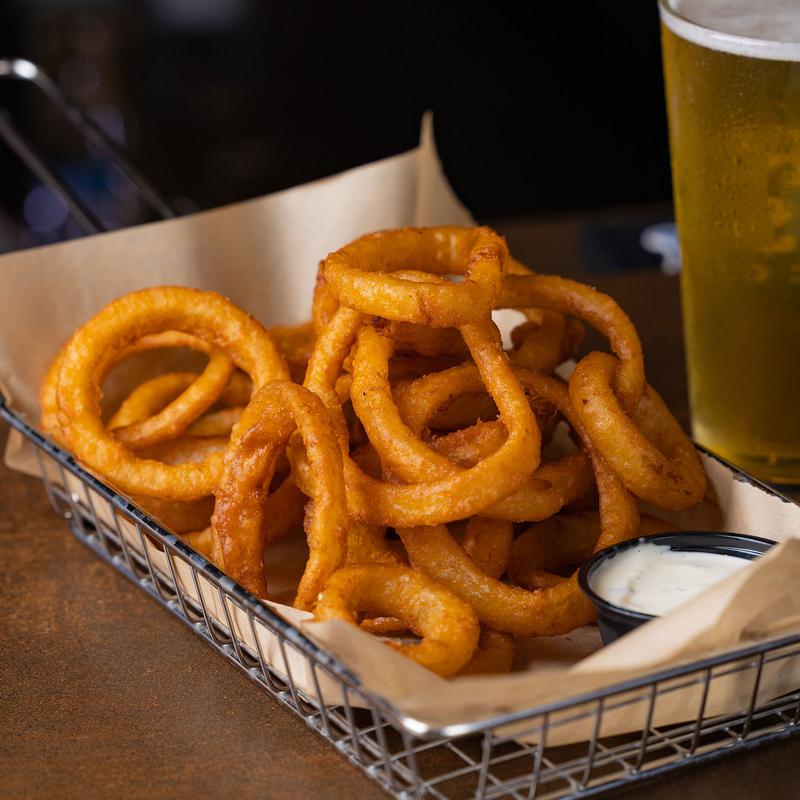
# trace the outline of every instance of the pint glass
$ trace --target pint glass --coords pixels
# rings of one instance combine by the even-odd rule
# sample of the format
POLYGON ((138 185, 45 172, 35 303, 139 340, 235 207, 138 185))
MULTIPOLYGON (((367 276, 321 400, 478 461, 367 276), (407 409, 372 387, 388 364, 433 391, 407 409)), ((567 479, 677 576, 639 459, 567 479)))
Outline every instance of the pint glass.
POLYGON ((682 298, 693 433, 696 440, 764 480, 800 484, 800 2, 790 0, 661 0, 662 37, 676 215, 682 256, 682 298))

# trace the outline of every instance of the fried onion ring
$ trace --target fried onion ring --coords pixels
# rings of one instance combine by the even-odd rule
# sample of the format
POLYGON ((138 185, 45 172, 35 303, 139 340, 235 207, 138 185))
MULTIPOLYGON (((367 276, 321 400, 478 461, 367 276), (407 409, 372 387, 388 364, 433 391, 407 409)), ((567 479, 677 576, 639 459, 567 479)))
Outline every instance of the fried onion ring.
POLYGON ((268 495, 263 505, 263 517, 261 535, 265 546, 266 546, 302 529, 308 499, 297 487, 290 474, 281 483, 278 487, 268 495))
POLYGON ((496 420, 489 422, 479 422, 469 427, 453 431, 447 434, 432 437, 429 444, 433 451, 445 457, 450 461, 464 467, 469 467, 496 451, 506 439, 506 430, 502 422, 496 420))
POLYGON ((219 565, 222 563, 222 556, 219 545, 219 539, 213 535, 211 528, 209 527, 202 530, 186 534, 181 537, 187 544, 214 564, 219 565))
POLYGON ((328 580, 315 608, 315 618, 319 620, 341 619, 357 626, 359 613, 369 612, 398 617, 408 629, 421 637, 420 643, 385 642, 389 646, 445 678, 453 675, 465 667, 473 656, 479 639, 480 629, 474 611, 456 596, 420 573, 404 567, 383 565, 346 566, 338 571, 328 580))
MULTIPOLYGON (((426 427, 429 431, 446 432, 453 432, 476 425, 481 422, 491 422, 497 420, 498 412, 496 405, 490 396, 484 391, 464 393, 445 403, 430 419, 426 427)), ((436 372, 440 372, 460 365, 456 364, 443 364, 439 369, 431 370, 417 377, 421 378, 436 372)), ((427 432, 423 430, 421 436, 427 440, 427 432)), ((401 392, 405 387, 401 384, 396 388, 401 392)))
POLYGON ((380 636, 396 634, 407 631, 406 624, 396 617, 392 617, 380 615, 378 616, 367 616, 362 619, 359 626, 366 632, 375 635, 380 636))
POLYGON ((225 459, 225 468, 217 492, 212 524, 213 534, 219 538, 225 572, 261 598, 267 596, 263 562, 265 502, 277 461, 295 428, 305 443, 308 461, 314 476, 315 488, 306 512, 305 524, 310 553, 295 599, 295 607, 309 611, 328 577, 345 562, 348 521, 340 451, 335 433, 323 404, 314 394, 288 381, 273 381, 257 391, 240 420, 225 459))
POLYGON ((224 437, 193 437, 185 436, 176 439, 165 441, 141 451, 141 457, 150 460, 154 460, 168 465, 191 464, 201 464, 211 456, 224 454, 228 446, 228 439, 224 437))
POLYGON ((226 407, 246 406, 253 394, 253 387, 252 382, 247 374, 237 369, 234 372, 228 384, 219 399, 219 406, 226 407))
POLYGON ((296 325, 285 325, 273 326, 269 330, 288 366, 292 380, 299 383, 303 380, 308 360, 313 349, 316 334, 311 321, 296 325))
POLYGON ((175 399, 199 377, 199 373, 186 371, 165 373, 146 380, 140 384, 125 398, 109 420, 107 424, 108 429, 112 430, 140 422, 149 418, 175 399))
POLYGON ((319 264, 312 300, 312 319, 315 335, 319 337, 338 311, 340 305, 336 294, 331 288, 323 273, 324 261, 319 264))
MULTIPOLYGON (((192 423, 218 400, 224 390, 233 371, 233 363, 224 351, 218 348, 211 348, 200 339, 190 336, 174 334, 184 345, 209 354, 209 361, 202 374, 186 372, 168 373, 154 378, 139 385, 123 402, 108 424, 108 429, 113 431, 116 439, 135 451, 181 435, 192 423)), ((213 431, 204 435, 219 435, 213 431)))
POLYGON ((577 414, 595 446, 621 478, 627 488, 639 497, 658 507, 673 510, 685 509, 702 501, 706 488, 706 476, 695 448, 655 390, 648 385, 634 412, 628 417, 617 400, 611 385, 618 363, 614 357, 597 351, 586 356, 576 367, 570 379, 570 395, 577 414))
MULTIPOLYGON (((167 500, 137 495, 132 495, 131 499, 143 510, 164 526, 178 534, 185 534, 207 528, 210 524, 214 504, 211 496, 192 501, 167 500)), ((214 454, 223 454, 227 448, 228 442, 227 438, 198 438, 182 437, 162 442, 143 451, 140 456, 168 464, 201 463, 214 454)))
POLYGON ((167 465, 139 459, 105 429, 100 416, 98 371, 121 355, 138 339, 149 334, 173 330, 188 333, 226 351, 234 363, 250 375, 256 388, 273 379, 287 377, 286 366, 267 331, 250 316, 216 293, 179 287, 157 287, 132 293, 113 301, 77 331, 68 344, 60 360, 57 391, 60 425, 66 441, 77 458, 106 477, 122 491, 167 499, 192 500, 211 494, 216 486, 221 466, 216 456, 201 464, 167 465))
MULTIPOLYGON (((389 374, 390 380, 394 385, 408 380, 412 380, 429 373, 439 371, 459 364, 463 359, 448 355, 424 356, 412 353, 399 353, 394 356, 390 363, 389 374)), ((497 416, 497 408, 488 396, 484 395, 491 405, 492 410, 489 419, 497 416)), ((461 427, 455 423, 454 427, 461 427)))
POLYGON ((509 273, 504 280, 500 299, 497 308, 546 308, 576 317, 589 323, 608 338, 612 350, 620 359, 615 379, 614 387, 619 393, 625 407, 629 411, 634 409, 645 388, 644 363, 640 339, 630 318, 611 297, 575 281, 557 276, 534 274, 513 259, 509 257, 509 273))
MULTIPOLYGON (((397 352, 401 354, 416 354, 423 357, 436 358, 446 357, 462 360, 469 357, 469 352, 461 336, 456 328, 430 328, 410 323, 380 320, 382 331, 397 343, 397 352)), ((408 269, 394 274, 408 280, 409 275, 417 275, 408 269)), ((380 318, 376 318, 372 325, 376 325, 380 318)))
POLYGON ((497 302, 508 255, 506 242, 489 228, 442 227, 433 228, 407 228, 368 234, 330 255, 324 261, 321 271, 324 281, 341 303, 364 313, 377 315, 388 319, 422 324, 431 327, 455 327, 484 320, 497 302), (391 275, 398 270, 421 270, 438 275, 461 274, 466 279, 459 283, 435 281, 423 282, 391 275))
MULTIPOLYGON (((175 331, 166 331, 143 336, 119 353, 106 352, 96 365, 95 380, 99 386, 113 367, 127 358, 140 353, 163 348, 186 347, 206 353, 211 353, 213 348, 195 336, 175 331)), ((60 350, 49 366, 40 389, 39 399, 41 411, 41 428, 59 444, 66 445, 58 418, 59 413, 57 387, 64 354, 67 348, 68 341, 60 350)), ((155 399, 148 400, 149 414, 137 410, 136 418, 124 419, 120 424, 127 424, 142 421, 161 408, 165 413, 161 418, 164 425, 169 426, 171 422, 169 415, 174 410, 168 407, 176 396, 191 384, 191 380, 183 379, 181 383, 186 384, 179 390, 169 389, 165 391, 163 385, 155 390, 159 396, 155 399)), ((152 435, 153 424, 150 423, 152 440, 148 443, 140 446, 145 447, 167 438, 167 436, 152 435)), ((201 393, 200 399, 201 407, 196 410, 198 417, 202 412, 202 404, 204 400, 201 393)), ((196 373, 192 373, 194 378, 200 377, 196 373)))

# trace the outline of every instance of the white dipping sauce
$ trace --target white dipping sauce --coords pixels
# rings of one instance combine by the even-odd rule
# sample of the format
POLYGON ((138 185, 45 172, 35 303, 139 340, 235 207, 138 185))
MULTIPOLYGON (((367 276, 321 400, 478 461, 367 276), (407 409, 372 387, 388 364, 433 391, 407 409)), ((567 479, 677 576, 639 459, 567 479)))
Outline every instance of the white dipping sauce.
POLYGON ((714 584, 750 565, 752 560, 719 553, 674 551, 668 546, 648 542, 629 548, 606 560, 590 577, 591 588, 602 598, 616 606, 655 616, 662 615, 683 604, 714 584))

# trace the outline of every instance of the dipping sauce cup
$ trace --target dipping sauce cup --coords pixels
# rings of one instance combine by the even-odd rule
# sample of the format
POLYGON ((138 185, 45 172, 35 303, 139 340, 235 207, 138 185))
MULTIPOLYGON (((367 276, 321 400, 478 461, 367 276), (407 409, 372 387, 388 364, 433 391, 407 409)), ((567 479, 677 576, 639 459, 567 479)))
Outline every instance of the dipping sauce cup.
POLYGON ((642 611, 644 607, 659 607, 666 611, 683 604, 704 589, 738 570, 739 564, 730 562, 731 558, 751 561, 761 556, 777 543, 771 540, 738 533, 695 531, 656 534, 632 539, 599 551, 583 564, 578 577, 580 587, 593 603, 598 614, 598 626, 604 643, 608 644, 642 624, 661 615, 642 611), (602 581, 603 571, 613 566, 613 573, 606 571, 606 577, 613 575, 612 581, 602 581), (621 596, 630 597, 629 603, 615 599, 621 596), (642 578, 641 587, 635 584, 637 576, 642 578))

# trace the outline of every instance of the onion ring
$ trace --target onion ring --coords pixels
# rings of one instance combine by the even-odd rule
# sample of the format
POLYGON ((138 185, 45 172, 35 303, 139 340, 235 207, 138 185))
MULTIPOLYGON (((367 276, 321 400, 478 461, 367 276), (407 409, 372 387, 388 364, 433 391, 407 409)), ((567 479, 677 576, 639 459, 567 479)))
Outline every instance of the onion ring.
POLYGON ((523 637, 564 634, 584 623, 584 604, 579 591, 571 597, 567 592, 559 591, 562 585, 538 592, 531 592, 505 584, 484 574, 472 561, 443 525, 398 529, 413 567, 420 569, 468 603, 476 612, 481 623, 500 631, 523 637))
POLYGON ((408 630, 406 624, 396 617, 392 617, 383 615, 377 616, 365 616, 359 624, 362 630, 373 635, 380 636, 396 634, 404 632, 408 630))
MULTIPOLYGON (((437 436, 431 436, 431 430, 449 430, 452 438, 440 445, 444 450, 457 451, 456 442, 461 442, 465 446, 478 446, 487 455, 491 452, 490 445, 494 441, 499 448, 505 436, 505 427, 496 420, 498 410, 491 397, 485 393, 481 378, 468 362, 421 376, 415 381, 406 382, 392 387, 392 397, 403 420, 416 436, 424 440, 438 452, 444 452, 434 445, 437 436)), ((558 412, 551 403, 534 395, 528 397, 544 442, 551 437, 559 419, 558 412)), ((383 410, 377 401, 373 401, 378 411, 383 410)), ((379 354, 373 352, 371 356, 380 358, 379 354)))
POLYGON ((108 429, 112 430, 140 422, 149 418, 175 399, 199 377, 199 373, 193 372, 170 372, 153 377, 141 383, 125 398, 109 420, 107 424, 108 429))
POLYGON ((247 374, 237 369, 234 372, 228 384, 219 399, 219 405, 223 407, 246 406, 253 394, 253 387, 252 382, 247 374))
POLYGON ((225 460, 225 467, 216 496, 212 525, 213 534, 219 538, 225 572, 261 598, 267 596, 263 559, 264 538, 263 533, 264 505, 278 458, 295 429, 305 441, 309 463, 314 475, 315 489, 306 512, 306 530, 310 553, 295 599, 295 607, 309 610, 328 577, 345 562, 348 521, 340 452, 335 433, 323 404, 314 394, 288 381, 274 381, 259 389, 245 410, 232 438, 225 460))
POLYGON ((557 276, 532 273, 513 258, 509 258, 509 273, 504 280, 500 299, 497 308, 546 308, 576 317, 587 322, 607 337, 613 351, 620 359, 615 379, 615 388, 619 393, 625 407, 629 411, 635 408, 645 388, 644 364, 640 340, 637 332, 629 317, 612 298, 581 283, 557 276))
MULTIPOLYGON (((223 349, 208 347, 205 342, 195 337, 187 337, 195 342, 189 345, 194 349, 209 351, 209 361, 202 374, 184 388, 178 395, 159 410, 141 416, 137 419, 114 426, 114 438, 134 452, 164 440, 175 438, 183 433, 189 425, 212 406, 223 392, 233 371, 233 363, 223 349)), ((117 414, 124 420, 127 413, 137 411, 129 405, 125 413, 120 414, 125 406, 124 402, 117 414)))
POLYGON ((126 351, 138 338, 164 330, 188 332, 226 351, 234 363, 250 375, 256 388, 273 379, 286 377, 287 369, 268 333, 260 324, 220 295, 181 287, 158 287, 132 293, 113 301, 77 331, 68 344, 61 358, 57 390, 60 424, 65 438, 76 457, 125 492, 181 500, 193 500, 213 493, 221 467, 215 456, 202 464, 167 465, 139 459, 106 430, 100 417, 97 371, 126 351))
MULTIPOLYGON (((182 372, 166 373, 144 382, 131 392, 109 421, 107 428, 113 432, 116 439, 134 451, 139 451, 151 445, 179 436, 195 423, 198 418, 219 399, 233 370, 233 364, 224 351, 217 348, 210 348, 201 340, 191 337, 186 338, 195 340, 196 344, 190 345, 195 349, 210 351, 210 360, 203 373, 182 372)), ((198 435, 213 436, 223 435, 217 427, 198 435)))
POLYGON ((325 283, 342 303, 362 312, 394 320, 421 324, 431 327, 455 327, 485 319, 498 299, 508 253, 504 240, 488 228, 442 227, 433 228, 407 228, 366 235, 328 256, 323 263, 321 271, 325 283), (463 274, 466 280, 459 283, 432 281, 423 283, 394 276, 390 273, 405 269, 422 270, 436 274, 463 274))
POLYGON ((384 472, 383 466, 377 453, 370 443, 366 443, 357 447, 351 454, 353 459, 362 471, 371 477, 377 480, 383 476, 384 472))
POLYGON ((385 642, 388 646, 444 677, 449 677, 464 668, 473 656, 479 639, 480 629, 474 612, 466 603, 422 574, 404 567, 381 565, 346 566, 338 571, 328 580, 315 608, 315 618, 319 620, 341 619, 357 626, 357 613, 369 612, 395 616, 402 620, 407 628, 421 637, 422 642, 410 644, 395 642, 385 642))
POLYGON ((186 543, 212 563, 220 567, 222 563, 222 555, 219 546, 219 539, 213 535, 211 528, 209 527, 202 530, 185 534, 181 537, 186 543))
MULTIPOLYGON (((461 336, 456 328, 430 328, 410 323, 389 321, 374 317, 373 327, 380 328, 384 334, 390 337, 397 344, 397 352, 401 354, 407 354, 411 353, 430 358, 447 357, 462 360, 469 357, 469 352, 461 336)), ((410 275, 415 275, 411 271, 405 270, 394 274, 406 278, 410 275)))
POLYGON ((450 433, 432 437, 429 443, 430 448, 435 452, 445 457, 450 461, 464 467, 472 466, 482 459, 487 457, 497 450, 505 440, 507 435, 504 425, 499 420, 488 422, 478 422, 467 428, 456 430, 450 433))
POLYGON ((308 322, 296 325, 280 325, 269 328, 269 332, 273 337, 280 352, 286 361, 292 380, 299 383, 303 380, 309 357, 314 345, 316 335, 313 322, 308 322))
POLYGON ((316 337, 312 321, 294 325, 280 325, 272 326, 269 331, 282 355, 289 361, 307 362, 314 345, 316 337))
POLYGON ((312 322, 316 336, 319 337, 338 311, 340 305, 336 294, 331 288, 323 273, 324 262, 320 262, 313 293, 312 308, 312 322))
POLYGON ((706 477, 695 448, 654 389, 648 385, 637 407, 631 416, 626 415, 616 398, 611 385, 618 363, 613 356, 596 352, 588 355, 577 365, 570 379, 570 396, 576 412, 594 445, 620 477, 628 489, 641 498, 658 507, 673 510, 685 509, 702 501, 706 488, 706 477))
POLYGON ((580 564, 591 555, 600 533, 600 521, 598 512, 587 511, 560 514, 536 523, 525 531, 514 541, 509 570, 509 576, 515 584, 532 590, 549 587, 563 582, 563 578, 557 573, 565 568, 580 564))
POLYGON ((40 427, 43 433, 48 436, 58 445, 62 447, 67 446, 58 417, 58 398, 57 394, 58 378, 62 359, 66 346, 66 342, 60 349, 48 366, 39 391, 40 421, 40 427))
MULTIPOLYGON (((390 362, 389 377, 393 385, 403 381, 412 380, 429 373, 443 370, 461 363, 463 359, 449 355, 423 356, 412 353, 397 353, 390 362)), ((497 415, 497 410, 490 398, 488 399, 492 406, 491 419, 497 415)))
POLYGON ((211 456, 224 454, 228 446, 228 439, 224 437, 191 437, 186 436, 159 443, 144 450, 141 454, 142 458, 150 459, 170 465, 189 464, 201 464, 211 456))
MULTIPOLYGON (((584 453, 568 454, 559 461, 541 465, 523 488, 481 513, 486 516, 493 516, 514 521, 533 521, 547 518, 583 495, 591 488, 592 476, 588 457, 584 453)), ((398 409, 414 434, 424 432, 427 418, 444 398, 458 392, 471 390, 479 385, 480 380, 473 365, 465 364, 449 371, 425 377, 395 393, 398 409)), ((483 453, 497 432, 487 423, 480 427, 476 426, 458 434, 451 434, 449 440, 434 440, 432 447, 439 452, 448 449, 444 454, 457 460, 468 458, 468 449, 457 450, 456 446, 472 435, 479 435, 486 440, 478 442, 483 453)), ((550 379, 528 370, 516 369, 514 374, 526 390, 534 395, 533 405, 540 401, 547 404, 549 412, 558 408, 549 398, 550 379)), ((404 440, 398 440, 395 446, 403 444, 404 440)), ((537 420, 544 415, 540 411, 537 420)), ((558 392, 555 397, 563 398, 558 392)))
MULTIPOLYGON (((125 359, 136 354, 162 348, 187 347, 207 353, 211 352, 209 345, 196 337, 175 331, 166 331, 144 336, 133 343, 121 353, 107 353, 99 362, 96 368, 95 379, 99 386, 112 368, 125 359)), ((58 403, 58 380, 64 354, 70 339, 62 347, 50 364, 40 389, 39 398, 41 413, 41 429, 63 446, 67 446, 58 419, 59 410, 58 403)), ((161 408, 168 403, 165 398, 161 408)))
POLYGON ((518 522, 527 521, 536 521, 548 518, 585 494, 591 489, 593 480, 590 456, 582 450, 564 456, 557 461, 546 463, 540 466, 529 481, 518 491, 481 512, 482 515, 518 522))

